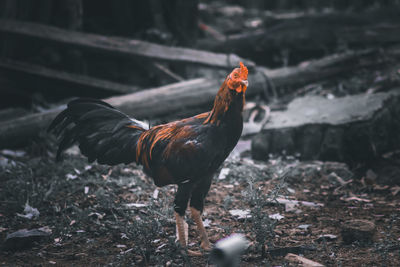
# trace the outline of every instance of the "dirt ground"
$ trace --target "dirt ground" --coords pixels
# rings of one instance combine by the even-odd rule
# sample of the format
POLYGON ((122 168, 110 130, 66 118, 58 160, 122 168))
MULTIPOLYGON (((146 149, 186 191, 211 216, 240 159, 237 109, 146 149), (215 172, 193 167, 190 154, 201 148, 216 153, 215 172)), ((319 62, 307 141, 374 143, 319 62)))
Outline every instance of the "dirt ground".
MULTIPOLYGON (((180 251, 175 242, 175 226, 172 207, 175 185, 158 189, 136 164, 108 167, 89 163, 72 148, 62 163, 55 163, 53 151, 48 149, 52 144, 37 144, 24 151, 2 151, 1 161, 2 169, 0 179, 0 239, 5 241, 6 235, 21 229, 34 229, 47 226, 51 231, 49 237, 22 242, 26 247, 22 248, 3 245, 0 255, 0 266, 143 266, 205 266, 210 263, 208 253, 201 257, 189 257, 180 251), (24 217, 24 207, 27 202, 40 212, 39 216, 29 219, 24 217)), ((399 186, 376 183, 378 174, 370 170, 362 177, 352 172, 345 164, 330 162, 300 162, 293 157, 276 157, 266 162, 254 162, 243 153, 244 157, 231 157, 224 164, 222 174, 217 173, 206 201, 204 220, 212 243, 233 233, 244 233, 250 245, 242 257, 242 266, 291 266, 283 257, 288 253, 294 253, 328 266, 400 266, 400 199, 399 186), (376 229, 371 240, 343 243, 341 230, 343 223, 353 219, 364 219, 375 223, 376 229), (308 201, 299 205, 279 204, 282 199, 308 201), (246 218, 240 218, 232 215, 232 210, 248 211, 246 218)), ((189 228, 189 249, 199 250, 199 244, 193 221, 188 218, 189 228)), ((392 153, 393 160, 398 160, 398 154, 392 153)))

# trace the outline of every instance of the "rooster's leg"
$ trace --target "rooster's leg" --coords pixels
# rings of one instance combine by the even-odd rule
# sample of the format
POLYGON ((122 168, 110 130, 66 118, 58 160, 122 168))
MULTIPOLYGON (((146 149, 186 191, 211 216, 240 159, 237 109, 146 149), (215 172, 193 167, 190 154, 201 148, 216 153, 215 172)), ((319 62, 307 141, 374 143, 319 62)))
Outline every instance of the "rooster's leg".
POLYGON ((191 207, 191 211, 192 217, 195 222, 197 227, 198 233, 201 239, 201 248, 202 248, 207 251, 209 251, 211 250, 211 246, 204 226, 203 223, 201 216, 201 212, 195 208, 191 207))
POLYGON ((201 239, 201 247, 205 250, 210 251, 211 247, 201 216, 204 206, 204 200, 210 188, 212 180, 212 176, 202 179, 202 183, 199 183, 193 190, 190 202, 190 206, 192 217, 195 222, 197 227, 198 233, 201 239))
POLYGON ((175 212, 175 214, 177 229, 179 242, 182 247, 186 247, 185 231, 184 226, 184 217, 175 212))
POLYGON ((189 200, 193 186, 190 182, 182 184, 178 184, 178 189, 175 198, 174 202, 174 206, 176 221, 178 236, 179 242, 182 247, 186 247, 186 242, 184 224, 184 217, 185 213, 189 200))

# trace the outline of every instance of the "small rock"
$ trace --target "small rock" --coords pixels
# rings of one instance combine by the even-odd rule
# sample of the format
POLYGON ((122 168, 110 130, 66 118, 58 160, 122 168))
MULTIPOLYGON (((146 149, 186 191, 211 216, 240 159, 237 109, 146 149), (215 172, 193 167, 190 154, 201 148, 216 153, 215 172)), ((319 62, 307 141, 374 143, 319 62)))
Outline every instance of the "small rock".
POLYGON ((320 263, 313 261, 298 255, 292 253, 288 253, 285 257, 285 260, 290 261, 288 262, 296 264, 296 266, 300 266, 317 267, 323 267, 324 265, 320 263))
POLYGON ((22 229, 7 235, 7 236, 2 246, 4 250, 19 250, 28 248, 32 246, 34 242, 37 242, 44 239, 49 237, 50 236, 52 232, 50 228, 46 226, 47 227, 43 227, 35 229, 28 230, 26 229, 22 229))
POLYGON ((221 180, 225 179, 229 173, 230 171, 230 169, 228 168, 222 168, 219 174, 218 179, 221 180))
POLYGON ((301 224, 303 225, 299 225, 298 228, 301 229, 306 230, 312 225, 310 224, 301 224))
POLYGON ((280 215, 282 214, 277 213, 269 215, 269 218, 276 220, 278 220, 278 221, 284 218, 284 216, 280 215))
POLYGON ((374 223, 370 221, 366 220, 350 220, 343 223, 341 232, 343 241, 344 243, 349 244, 353 243, 354 241, 365 242, 370 242, 372 239, 376 228, 374 223))
POLYGON ((234 209, 233 210, 229 210, 229 213, 234 217, 240 220, 243 219, 251 218, 250 210, 246 209, 247 210, 234 209))
POLYGON ((34 208, 29 205, 29 203, 26 203, 24 209, 24 214, 17 213, 17 216, 22 217, 28 219, 36 218, 39 217, 40 213, 37 208, 34 208))
POLYGON ((320 235, 317 240, 317 241, 330 240, 330 241, 338 239, 337 238, 337 236, 332 234, 322 234, 324 235, 320 235))

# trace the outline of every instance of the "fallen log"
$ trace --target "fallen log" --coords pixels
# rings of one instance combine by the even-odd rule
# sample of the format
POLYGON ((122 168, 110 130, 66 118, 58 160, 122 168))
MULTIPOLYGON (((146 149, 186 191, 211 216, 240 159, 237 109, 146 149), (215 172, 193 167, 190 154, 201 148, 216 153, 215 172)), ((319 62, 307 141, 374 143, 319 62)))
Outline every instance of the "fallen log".
POLYGON ((312 96, 297 98, 288 105, 288 109, 284 111, 271 112, 270 120, 263 130, 252 139, 252 158, 263 160, 268 158, 268 153, 283 153, 293 154, 300 153, 301 160, 316 160, 339 161, 351 163, 364 162, 369 162, 386 152, 399 148, 400 142, 399 132, 400 128, 400 88, 396 88, 389 92, 385 93, 352 95, 341 98, 329 99, 317 96, 312 96))
POLYGON ((9 108, 0 110, 0 122, 10 120, 15 118, 20 117, 27 114, 28 112, 28 111, 22 108, 16 107, 18 108, 9 108))
MULTIPOLYGON (((131 94, 109 98, 104 100, 126 113, 138 119, 151 118, 168 114, 180 113, 180 115, 191 115, 194 108, 208 106, 202 110, 208 110, 211 106, 214 97, 222 81, 218 79, 198 79, 181 82, 157 88, 141 91, 131 94)), ((346 72, 353 68, 357 68, 360 64, 363 66, 364 62, 371 62, 368 64, 376 64, 376 57, 373 51, 365 51, 361 52, 352 52, 331 56, 301 64, 296 67, 292 67, 270 70, 265 68, 257 67, 249 76, 250 86, 246 93, 248 97, 254 95, 261 93, 267 88, 269 83, 279 86, 295 86, 302 85, 344 72, 346 72), (360 60, 367 58, 371 60, 360 60), (346 63, 344 67, 342 63, 346 63)), ((33 114, 9 121, 0 123, 0 148, 21 146, 48 126, 51 121, 64 107, 58 107, 58 108, 37 114, 33 114)))
POLYGON ((177 63, 186 63, 198 64, 221 68, 230 68, 237 65, 241 61, 248 66, 254 66, 253 62, 239 57, 233 54, 226 55, 186 48, 166 46, 138 40, 134 40, 115 37, 110 37, 94 34, 66 30, 51 26, 32 23, 9 20, 0 19, 0 34, 13 35, 26 38, 31 38, 44 41, 47 43, 52 42, 66 46, 79 48, 94 52, 100 52, 117 56, 129 57, 141 60, 163 61, 177 63))
POLYGON ((77 74, 55 70, 40 66, 26 63, 8 60, 0 61, 0 75, 4 75, 7 79, 20 88, 30 91, 44 91, 48 93, 57 94, 83 96, 93 96, 91 95, 103 96, 117 94, 125 94, 132 93, 139 90, 139 88, 135 86, 131 86, 108 81, 77 74), (34 88, 35 85, 41 88, 34 88))
POLYGON ((239 55, 246 58, 253 59, 259 64, 270 63, 276 61, 275 57, 285 51, 287 55, 289 62, 293 63, 305 60, 318 54, 322 55, 329 51, 337 51, 338 48, 345 47, 352 49, 362 48, 374 46, 378 47, 392 44, 400 42, 400 22, 396 12, 388 10, 387 15, 379 10, 374 12, 359 14, 334 14, 318 15, 287 20, 266 28, 228 36, 222 41, 211 39, 199 41, 197 46, 207 50, 224 53, 228 51, 239 55))

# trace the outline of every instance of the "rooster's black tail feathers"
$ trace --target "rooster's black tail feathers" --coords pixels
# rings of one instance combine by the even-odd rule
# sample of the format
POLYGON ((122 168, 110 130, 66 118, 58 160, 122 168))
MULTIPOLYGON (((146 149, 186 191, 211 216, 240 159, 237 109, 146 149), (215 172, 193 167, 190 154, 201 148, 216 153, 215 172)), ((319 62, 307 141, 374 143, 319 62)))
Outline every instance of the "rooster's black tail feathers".
POLYGON ((61 139, 57 153, 57 160, 59 160, 62 152, 76 142, 79 143, 79 147, 83 155, 87 156, 90 162, 96 160, 101 164, 114 165, 120 163, 129 163, 136 160, 136 144, 139 136, 145 129, 141 127, 141 123, 128 117, 127 115, 121 112, 110 105, 100 100, 92 99, 79 98, 68 103, 68 107, 55 118, 47 130, 52 131, 61 139))

